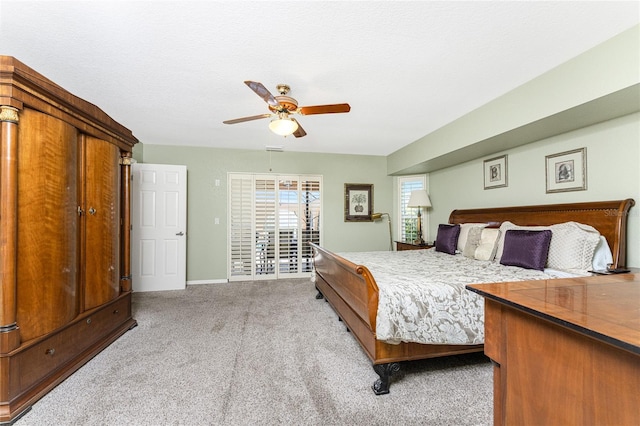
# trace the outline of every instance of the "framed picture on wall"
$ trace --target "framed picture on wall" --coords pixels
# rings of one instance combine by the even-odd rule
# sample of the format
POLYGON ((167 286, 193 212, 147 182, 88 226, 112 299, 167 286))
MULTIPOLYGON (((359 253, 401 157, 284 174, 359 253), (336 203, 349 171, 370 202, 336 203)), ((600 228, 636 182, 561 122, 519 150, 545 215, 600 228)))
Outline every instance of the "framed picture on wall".
POLYGON ((484 190, 504 187, 508 187, 508 176, 507 155, 503 155, 498 157, 492 158, 484 161, 484 190))
POLYGON ((345 184, 345 205, 344 210, 345 216, 345 222, 371 221, 371 215, 373 211, 373 184, 345 184))
POLYGON ((546 193, 552 193, 574 191, 586 190, 586 148, 573 150, 545 156, 546 188, 546 193))

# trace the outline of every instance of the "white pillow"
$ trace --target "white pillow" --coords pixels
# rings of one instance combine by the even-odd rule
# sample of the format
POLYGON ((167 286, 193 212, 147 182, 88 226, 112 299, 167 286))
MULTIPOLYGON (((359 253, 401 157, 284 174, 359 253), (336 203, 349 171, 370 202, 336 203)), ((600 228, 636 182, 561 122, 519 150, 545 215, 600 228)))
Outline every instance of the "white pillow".
POLYGON ((592 263, 592 270, 605 270, 608 266, 608 265, 613 263, 613 258, 611 250, 605 237, 600 235, 599 241, 595 249, 593 258, 592 263))
POLYGON ((497 249, 498 242, 501 232, 499 229, 493 228, 486 228, 482 230, 482 231, 479 243, 475 251, 474 259, 481 260, 493 260, 497 249))
POLYGON ((462 253, 466 257, 473 258, 477 260, 492 260, 495 254, 497 247, 498 240, 500 235, 500 230, 495 228, 490 228, 472 227, 469 232, 465 247, 462 253))
POLYGON ((464 250, 462 252, 463 256, 470 258, 475 258, 475 251, 479 244, 483 229, 480 227, 471 227, 469 230, 467 239, 464 250))
POLYGON ((575 222, 568 222, 560 224, 555 224, 549 227, 553 232, 547 260, 547 268, 569 271, 587 271, 593 267, 592 263, 595 249, 600 240, 600 234, 596 229, 591 226, 575 222))
POLYGON ((488 224, 486 223, 465 223, 460 225, 460 231, 457 244, 457 251, 461 253, 463 252, 467 241, 468 235, 470 229, 476 227, 485 228, 488 224))

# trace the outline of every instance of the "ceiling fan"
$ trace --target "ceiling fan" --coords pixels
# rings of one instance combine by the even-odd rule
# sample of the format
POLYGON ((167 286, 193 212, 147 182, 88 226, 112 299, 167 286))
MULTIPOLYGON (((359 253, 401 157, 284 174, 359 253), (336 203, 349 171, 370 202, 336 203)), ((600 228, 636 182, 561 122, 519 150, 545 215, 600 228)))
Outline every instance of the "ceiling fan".
POLYGON ((278 135, 285 136, 293 134, 296 138, 303 137, 307 134, 295 118, 290 117, 291 114, 298 114, 305 115, 335 113, 345 113, 350 111, 350 105, 346 103, 299 107, 297 100, 287 95, 291 88, 285 84, 280 84, 276 87, 278 91, 279 95, 273 96, 265 86, 260 82, 248 81, 243 82, 267 103, 269 110, 273 113, 268 113, 223 121, 224 124, 233 124, 271 117, 275 117, 268 126, 272 131, 278 135))

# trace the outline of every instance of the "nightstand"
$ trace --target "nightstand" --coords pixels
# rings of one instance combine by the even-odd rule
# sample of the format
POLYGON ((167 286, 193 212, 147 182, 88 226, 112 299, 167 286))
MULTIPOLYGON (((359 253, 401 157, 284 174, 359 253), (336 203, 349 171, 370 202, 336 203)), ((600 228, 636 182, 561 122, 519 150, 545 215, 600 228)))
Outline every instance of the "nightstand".
POLYGON ((433 247, 433 245, 431 244, 426 243, 422 244, 417 244, 412 242, 400 241, 396 241, 396 250, 398 251, 413 250, 428 249, 433 247))

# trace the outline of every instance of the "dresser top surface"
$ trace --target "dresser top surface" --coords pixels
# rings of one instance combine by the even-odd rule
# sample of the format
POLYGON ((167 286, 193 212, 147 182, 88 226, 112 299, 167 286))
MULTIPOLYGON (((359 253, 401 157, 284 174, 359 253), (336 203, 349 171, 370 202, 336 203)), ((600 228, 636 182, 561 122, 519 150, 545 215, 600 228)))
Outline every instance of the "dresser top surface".
POLYGON ((640 274, 619 274, 612 275, 561 279, 468 285, 467 288, 487 298, 550 321, 638 354, 640 354, 640 274))

